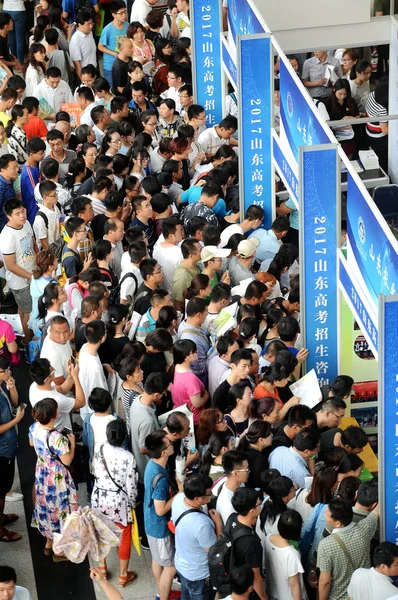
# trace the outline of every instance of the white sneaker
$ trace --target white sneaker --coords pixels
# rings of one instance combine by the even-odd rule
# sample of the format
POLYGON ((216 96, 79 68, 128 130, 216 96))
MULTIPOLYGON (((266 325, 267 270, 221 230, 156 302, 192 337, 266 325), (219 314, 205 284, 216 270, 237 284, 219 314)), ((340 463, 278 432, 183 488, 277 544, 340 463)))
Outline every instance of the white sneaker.
POLYGON ((10 492, 10 493, 6 495, 6 501, 18 501, 23 500, 23 494, 15 492, 10 492))

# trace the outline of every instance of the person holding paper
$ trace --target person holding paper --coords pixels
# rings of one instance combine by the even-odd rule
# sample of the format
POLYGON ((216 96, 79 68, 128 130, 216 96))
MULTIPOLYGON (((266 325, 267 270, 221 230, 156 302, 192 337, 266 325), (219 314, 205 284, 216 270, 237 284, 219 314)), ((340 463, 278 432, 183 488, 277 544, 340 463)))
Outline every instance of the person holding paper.
POLYGON ((315 52, 313 57, 304 62, 302 74, 302 82, 307 89, 311 97, 326 100, 332 93, 332 76, 334 73, 335 79, 343 77, 342 70, 339 61, 333 57, 329 57, 327 50, 320 50, 315 52))

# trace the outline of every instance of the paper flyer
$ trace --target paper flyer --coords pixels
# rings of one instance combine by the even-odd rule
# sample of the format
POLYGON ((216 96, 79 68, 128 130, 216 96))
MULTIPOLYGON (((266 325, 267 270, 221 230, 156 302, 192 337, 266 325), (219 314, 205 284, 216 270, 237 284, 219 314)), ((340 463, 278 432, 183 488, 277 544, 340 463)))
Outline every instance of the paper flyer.
POLYGON ((300 404, 313 408, 315 406, 322 400, 322 393, 320 389, 317 377, 314 369, 313 369, 296 382, 289 386, 289 388, 294 395, 300 397, 300 404))

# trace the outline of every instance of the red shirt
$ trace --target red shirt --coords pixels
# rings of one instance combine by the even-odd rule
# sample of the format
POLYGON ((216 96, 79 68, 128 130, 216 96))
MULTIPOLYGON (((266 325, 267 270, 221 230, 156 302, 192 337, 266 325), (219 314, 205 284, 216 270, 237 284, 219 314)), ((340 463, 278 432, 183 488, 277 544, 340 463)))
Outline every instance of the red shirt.
POLYGON ((46 137, 48 131, 43 119, 42 119, 37 116, 29 115, 29 119, 28 123, 23 126, 23 128, 27 135, 28 140, 34 137, 38 137, 41 138, 46 137))

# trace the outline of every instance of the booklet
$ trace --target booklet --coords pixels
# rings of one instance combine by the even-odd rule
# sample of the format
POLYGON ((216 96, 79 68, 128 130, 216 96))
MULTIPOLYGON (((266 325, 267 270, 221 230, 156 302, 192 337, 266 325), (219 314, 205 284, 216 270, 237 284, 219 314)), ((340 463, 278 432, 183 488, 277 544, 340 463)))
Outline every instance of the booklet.
POLYGON ((314 368, 300 379, 288 387, 294 395, 300 397, 300 404, 302 404, 312 408, 318 404, 322 399, 322 393, 320 389, 317 377, 314 368))

